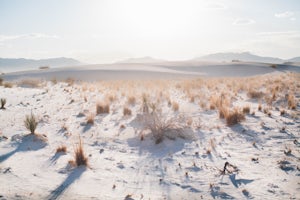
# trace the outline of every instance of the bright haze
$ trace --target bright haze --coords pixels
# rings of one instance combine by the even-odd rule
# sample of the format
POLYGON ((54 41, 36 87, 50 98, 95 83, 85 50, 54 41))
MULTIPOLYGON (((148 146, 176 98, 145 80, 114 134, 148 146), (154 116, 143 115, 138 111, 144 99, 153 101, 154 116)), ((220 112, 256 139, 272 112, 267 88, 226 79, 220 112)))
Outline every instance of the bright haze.
POLYGON ((298 56, 300 51, 300 0, 206 0, 93 0, 51 0, 47 1, 29 0, 0 0, 0 57, 11 58, 25 58, 38 59, 56 57, 71 57, 86 63, 102 63, 113 62, 133 57, 151 56, 159 59, 176 60, 182 60, 217 52, 238 52, 249 51, 254 54, 277 57, 285 59, 298 56))

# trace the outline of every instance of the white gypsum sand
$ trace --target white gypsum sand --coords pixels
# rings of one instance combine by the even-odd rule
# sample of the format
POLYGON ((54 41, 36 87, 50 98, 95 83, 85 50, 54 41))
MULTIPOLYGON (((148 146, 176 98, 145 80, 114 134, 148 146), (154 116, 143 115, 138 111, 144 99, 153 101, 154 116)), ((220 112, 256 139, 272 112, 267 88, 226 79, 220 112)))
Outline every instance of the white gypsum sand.
POLYGON ((23 87, 15 85, 11 88, 0 87, 0 98, 6 98, 5 109, 0 109, 0 199, 126 199, 215 199, 245 199, 249 198, 264 199, 299 199, 299 160, 300 156, 299 119, 299 73, 277 72, 258 76, 239 78, 211 78, 207 77, 163 80, 154 78, 147 80, 119 80, 114 77, 108 77, 109 81, 80 82, 69 80, 68 82, 44 81, 34 85, 23 87), (88 160, 88 166, 74 166, 74 150, 81 136, 84 153, 88 160), (33 113, 39 121, 35 135, 31 135, 24 125, 25 116, 33 113), (228 114, 236 108, 241 114, 244 107, 250 107, 250 112, 244 109, 244 119, 228 127, 227 120, 236 121, 228 114), (96 113, 96 104, 109 105, 109 113, 96 113), (131 109, 131 115, 124 115, 124 108, 131 109), (219 117, 221 109, 226 114, 224 119, 219 117), (56 149, 62 146, 66 146, 66 152, 56 149), (222 173, 226 162, 226 170, 222 173))

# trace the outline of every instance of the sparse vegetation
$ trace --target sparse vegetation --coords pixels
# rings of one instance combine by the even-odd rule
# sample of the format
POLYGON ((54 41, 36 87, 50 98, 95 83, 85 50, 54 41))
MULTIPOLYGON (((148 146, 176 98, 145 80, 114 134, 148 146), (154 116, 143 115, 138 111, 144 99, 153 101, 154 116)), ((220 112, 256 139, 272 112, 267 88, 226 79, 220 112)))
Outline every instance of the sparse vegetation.
POLYGON ((134 96, 130 96, 129 98, 128 96, 128 104, 133 105, 136 103, 136 98, 134 96))
POLYGON ((35 134, 35 131, 37 127, 38 123, 37 119, 33 113, 30 114, 32 115, 26 115, 26 117, 24 121, 25 127, 29 130, 31 134, 35 134))
POLYGON ((93 125, 94 123, 94 118, 95 118, 94 114, 89 114, 87 117, 87 122, 86 123, 90 125, 93 125))
POLYGON ((67 147, 64 145, 62 145, 58 147, 57 146, 56 153, 66 153, 67 151, 67 147))
POLYGON ((162 142, 164 138, 174 139, 177 137, 185 138, 189 136, 184 133, 184 131, 185 125, 181 123, 183 121, 181 117, 179 116, 171 116, 165 115, 160 112, 155 111, 150 114, 144 114, 143 119, 144 129, 149 129, 154 139, 156 144, 162 142))
POLYGON ((264 95, 264 93, 260 91, 255 91, 257 90, 250 89, 247 94, 248 96, 249 97, 255 99, 259 99, 263 97, 264 95))
POLYGON ((245 114, 249 114, 250 112, 250 106, 246 106, 244 107, 243 108, 243 113, 245 114))
POLYGON ((1 98, 0 103, 1 101, 1 105, 0 109, 5 109, 6 99, 5 98, 1 98))
POLYGON ((226 122, 228 126, 232 126, 239 123, 244 120, 245 120, 245 117, 243 113, 241 112, 236 108, 232 111, 228 112, 228 114, 226 116, 226 122))
POLYGON ((289 94, 288 97, 288 108, 294 110, 296 109, 296 103, 295 96, 293 94, 289 94))
POLYGON ((124 107, 123 110, 123 115, 126 116, 130 116, 132 113, 131 109, 127 108, 129 107, 124 107))
POLYGON ((13 86, 13 84, 9 82, 6 82, 2 85, 6 88, 12 88, 13 86))
POLYGON ((108 103, 101 102, 103 103, 97 103, 96 107, 96 111, 97 115, 100 114, 108 114, 110 111, 110 107, 108 103))
POLYGON ((175 112, 177 112, 179 109, 179 104, 177 102, 173 102, 172 107, 175 112))
POLYGON ((77 167, 82 166, 88 166, 88 159, 84 152, 84 150, 82 142, 81 137, 79 137, 79 144, 75 145, 74 150, 74 159, 75 157, 74 163, 77 167))

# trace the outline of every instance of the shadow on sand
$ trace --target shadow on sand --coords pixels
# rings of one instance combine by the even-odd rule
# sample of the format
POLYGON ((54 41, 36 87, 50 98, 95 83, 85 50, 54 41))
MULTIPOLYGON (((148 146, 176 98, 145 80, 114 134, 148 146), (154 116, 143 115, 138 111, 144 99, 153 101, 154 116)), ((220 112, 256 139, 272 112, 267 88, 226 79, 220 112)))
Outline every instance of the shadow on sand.
POLYGON ((14 150, 10 152, 3 155, 0 155, 0 163, 6 160, 13 155, 18 152, 35 151, 36 151, 46 146, 47 145, 47 141, 45 137, 41 135, 32 134, 21 136, 18 135, 15 139, 15 144, 13 145, 18 147, 14 150))
POLYGON ((80 166, 82 167, 75 168, 67 177, 56 189, 51 192, 51 194, 45 199, 51 200, 55 200, 59 198, 76 180, 80 178, 80 177, 86 169, 86 167, 84 166, 80 166))

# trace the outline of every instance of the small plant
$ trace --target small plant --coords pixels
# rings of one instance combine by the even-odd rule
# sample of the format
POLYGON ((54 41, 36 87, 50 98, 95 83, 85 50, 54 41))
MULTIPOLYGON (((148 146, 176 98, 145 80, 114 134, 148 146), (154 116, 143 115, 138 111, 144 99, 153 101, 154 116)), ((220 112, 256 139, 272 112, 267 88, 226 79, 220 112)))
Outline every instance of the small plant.
POLYGON ((179 109, 179 104, 177 102, 173 102, 172 107, 175 112, 177 112, 179 109))
POLYGON ((291 94, 289 94, 288 97, 288 108, 293 109, 291 110, 295 110, 296 109, 296 105, 295 96, 291 94))
POLYGON ((260 103, 258 106, 258 111, 261 111, 262 109, 262 105, 260 103))
POLYGON ((67 147, 64 145, 57 147, 56 152, 57 153, 66 153, 67 151, 67 147))
POLYGON ((259 91, 256 91, 252 89, 250 90, 249 90, 247 94, 248 96, 249 97, 255 99, 259 99, 263 97, 264 95, 264 93, 259 91))
POLYGON ((129 98, 128 96, 128 104, 133 105, 136 103, 136 98, 134 96, 130 96, 129 98))
POLYGON ((5 109, 6 99, 5 98, 1 98, 0 103, 1 101, 1 105, 0 109, 5 109))
POLYGON ((123 109, 123 115, 126 116, 130 116, 132 113, 131 109, 130 109, 126 107, 123 109))
POLYGON ((223 105, 220 105, 218 109, 219 111, 219 118, 222 119, 226 118, 226 117, 228 113, 228 108, 223 105))
POLYGON ((107 115, 110 111, 110 107, 108 103, 97 103, 96 108, 96 113, 99 114, 107 113, 107 115))
POLYGON ((8 82, 6 82, 3 84, 5 88, 12 88, 13 86, 13 84, 8 82))
POLYGON ((250 112, 250 107, 249 106, 245 106, 244 108, 243 106, 243 113, 245 114, 249 114, 250 112))
POLYGON ((286 112, 283 108, 281 111, 280 109, 280 115, 283 116, 287 113, 286 112))
POLYGON ((34 114, 32 112, 31 115, 26 115, 26 117, 24 121, 25 127, 32 133, 30 134, 35 134, 35 131, 37 127, 38 123, 38 122, 34 114))
POLYGON ((245 118, 244 114, 239 111, 238 109, 234 109, 234 111, 229 112, 226 116, 226 122, 228 126, 232 126, 239 123, 244 120, 245 120, 245 118))
POLYGON ((272 64, 270 65, 272 69, 273 67, 274 69, 277 68, 277 64, 272 64))
POLYGON ((94 124, 94 118, 95 118, 94 114, 90 114, 89 116, 88 114, 87 121, 86 123, 92 125, 94 124))
POLYGON ((80 137, 79 138, 79 144, 75 146, 74 151, 74 155, 75 159, 74 164, 78 167, 83 165, 84 166, 88 166, 88 159, 84 152, 82 141, 80 137))

